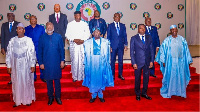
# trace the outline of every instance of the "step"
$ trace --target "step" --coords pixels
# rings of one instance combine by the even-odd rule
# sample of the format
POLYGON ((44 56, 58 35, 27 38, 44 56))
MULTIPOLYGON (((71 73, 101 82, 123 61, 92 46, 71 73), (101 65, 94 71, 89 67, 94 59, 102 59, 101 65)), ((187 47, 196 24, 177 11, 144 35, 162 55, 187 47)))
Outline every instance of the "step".
MULTIPOLYGON (((61 98, 64 99, 79 99, 90 98, 91 96, 90 92, 89 94, 89 89, 86 87, 68 87, 66 88, 62 88, 61 91, 61 98)), ((135 85, 129 85, 125 86, 119 85, 120 86, 111 87, 107 87, 105 91, 102 93, 104 93, 104 97, 116 97, 127 96, 131 96, 135 95, 134 86, 135 85)), ((0 102, 11 101, 12 101, 12 93, 11 89, 0 89, 0 102)), ((159 84, 149 84, 148 89, 148 95, 151 95, 160 94, 161 83, 159 84)), ((48 98, 47 93, 47 89, 36 89, 36 99, 39 100, 47 100, 48 98)), ((198 92, 199 90, 199 85, 200 85, 198 81, 193 81, 192 83, 191 81, 187 88, 187 91, 190 92, 198 92)), ((142 84, 141 87, 142 89, 142 84)))

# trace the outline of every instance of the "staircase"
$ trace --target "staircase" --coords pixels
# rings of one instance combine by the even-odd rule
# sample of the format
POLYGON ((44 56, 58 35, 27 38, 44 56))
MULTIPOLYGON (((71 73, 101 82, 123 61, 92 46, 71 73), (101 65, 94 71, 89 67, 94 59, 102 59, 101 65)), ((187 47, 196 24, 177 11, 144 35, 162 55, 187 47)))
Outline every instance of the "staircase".
MULTIPOLYGON (((128 63, 123 65, 123 75, 125 79, 126 80, 120 80, 118 77, 118 70, 116 70, 115 83, 114 87, 107 87, 105 91, 102 93, 104 93, 104 97, 114 97, 131 96, 135 95, 134 86, 135 82, 134 71, 132 67, 131 68, 131 64, 128 63)), ((62 70, 61 87, 61 99, 76 99, 91 98, 91 94, 89 93, 89 89, 86 87, 82 86, 82 81, 73 82, 72 79, 72 74, 70 73, 71 67, 72 66, 68 65, 62 70)), ((12 96, 12 85, 11 85, 6 84, 10 81, 10 77, 7 73, 7 68, 5 67, 0 67, 0 102, 12 101, 13 97, 12 96)), ((159 95, 160 93, 160 89, 162 85, 162 77, 163 77, 158 64, 156 62, 155 65, 155 73, 157 76, 157 78, 151 77, 149 78, 148 95, 159 95)), ((36 100, 46 100, 48 99, 47 92, 47 87, 46 83, 45 83, 40 80, 39 73, 39 69, 37 66, 37 81, 35 82, 36 96, 36 100)), ((200 74, 196 74, 196 68, 190 67, 191 76, 191 80, 187 88, 187 92, 199 92, 199 88, 200 84, 199 79, 200 74)), ((141 89, 143 84, 143 80, 141 80, 141 89)), ((116 68, 118 68, 118 64, 116 64, 116 68)))

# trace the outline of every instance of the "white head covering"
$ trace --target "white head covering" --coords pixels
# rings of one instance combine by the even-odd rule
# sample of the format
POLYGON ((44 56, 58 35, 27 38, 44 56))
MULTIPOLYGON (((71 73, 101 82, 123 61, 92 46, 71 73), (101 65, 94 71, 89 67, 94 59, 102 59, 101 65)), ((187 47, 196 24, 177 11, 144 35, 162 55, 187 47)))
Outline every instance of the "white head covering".
POLYGON ((20 23, 16 26, 19 27, 23 27, 24 29, 24 25, 21 23, 20 23))
POLYGON ((178 28, 177 27, 176 25, 171 25, 170 28, 170 30, 174 28, 178 28))

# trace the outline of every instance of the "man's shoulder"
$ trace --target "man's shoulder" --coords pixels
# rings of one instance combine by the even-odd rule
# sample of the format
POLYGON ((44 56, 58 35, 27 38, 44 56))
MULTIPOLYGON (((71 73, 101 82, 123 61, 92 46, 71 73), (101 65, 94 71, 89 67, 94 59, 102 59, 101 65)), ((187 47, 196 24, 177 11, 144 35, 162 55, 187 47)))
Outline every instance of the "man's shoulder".
POLYGON ((54 18, 55 14, 55 13, 51 14, 48 16, 51 17, 53 16, 54 18))
POLYGON ((3 26, 7 24, 9 24, 9 22, 6 22, 1 25, 3 26))
POLYGON ((153 28, 150 28, 157 31, 157 27, 153 26, 150 26, 153 28))
POLYGON ((55 33, 55 31, 53 34, 54 36, 62 38, 62 37, 59 33, 55 33))
POLYGON ((133 39, 139 36, 139 34, 137 34, 133 36, 132 35, 131 40, 133 37, 133 39))
POLYGON ((67 17, 67 15, 63 13, 60 13, 60 15, 67 17))

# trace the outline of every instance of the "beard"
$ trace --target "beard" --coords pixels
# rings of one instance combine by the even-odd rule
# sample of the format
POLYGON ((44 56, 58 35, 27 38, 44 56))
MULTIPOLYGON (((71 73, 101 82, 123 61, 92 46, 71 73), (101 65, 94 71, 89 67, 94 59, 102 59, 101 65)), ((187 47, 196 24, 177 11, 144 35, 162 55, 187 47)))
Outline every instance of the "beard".
POLYGON ((49 34, 50 34, 54 32, 54 29, 52 30, 49 31, 49 30, 46 31, 48 35, 49 34))

